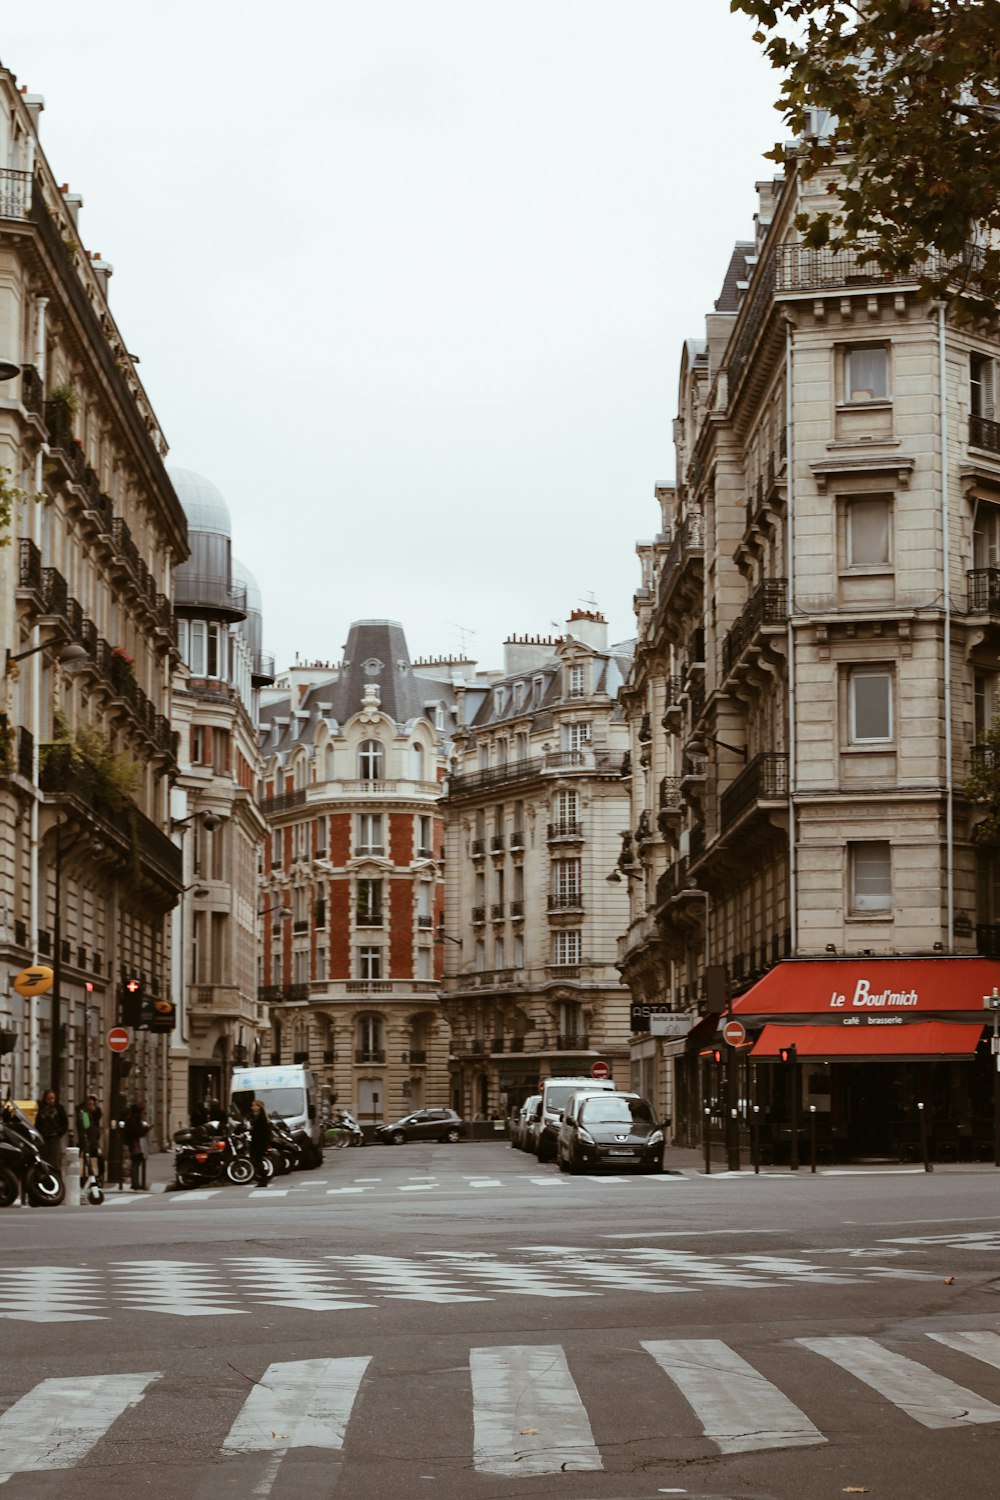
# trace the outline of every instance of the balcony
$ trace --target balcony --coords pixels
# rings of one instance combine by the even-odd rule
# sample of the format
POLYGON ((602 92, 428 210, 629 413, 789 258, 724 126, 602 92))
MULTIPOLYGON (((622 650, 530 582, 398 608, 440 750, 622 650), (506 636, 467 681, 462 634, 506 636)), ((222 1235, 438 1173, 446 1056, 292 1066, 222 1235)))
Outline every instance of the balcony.
POLYGON ((301 788, 290 791, 264 797, 259 801, 260 810, 266 814, 275 815, 305 805, 307 796, 307 788, 301 788))
POLYGON ((524 917, 524 900, 515 900, 510 903, 510 914, 512 919, 520 919, 524 917))
POLYGON ((589 1038, 587 1034, 573 1032, 557 1034, 555 1038, 555 1050, 572 1052, 590 1049, 589 1038))
POLYGON ((704 528, 703 517, 699 511, 691 511, 681 520, 676 529, 658 582, 657 615, 661 616, 669 606, 682 580, 689 574, 697 573, 697 580, 692 576, 693 585, 699 590, 701 586, 700 571, 690 569, 689 564, 702 561, 704 553, 704 528))
POLYGON ((763 631, 773 627, 784 627, 787 622, 787 579, 764 580, 756 588, 739 616, 724 638, 722 650, 722 680, 728 678, 748 651, 756 646, 763 631))
POLYGON ((512 829, 510 837, 510 848, 512 853, 517 852, 523 852, 525 845, 525 837, 523 829, 519 828, 512 829))
POLYGON ((489 1049, 491 1054, 502 1054, 504 1051, 504 1039, 502 1035, 491 1038, 489 1049))
POLYGON ((309 930, 309 920, 300 918, 293 920, 293 934, 306 934, 309 930))
POLYGON ((578 841, 583 839, 583 825, 578 821, 562 820, 547 825, 547 838, 549 842, 554 842, 568 840, 578 841))
POLYGON ((6 168, 0 170, 0 218, 25 221, 29 216, 32 194, 31 173, 6 168))
POLYGON ((434 920, 432 915, 426 914, 418 914, 417 921, 418 928, 424 930, 432 928, 434 920))
POLYGON ((273 1004, 280 1003, 284 998, 284 990, 281 985, 259 986, 257 993, 258 1002, 265 1004, 273 1004))
POLYGON ((491 906, 491 920, 495 922, 503 920, 505 913, 505 908, 503 903, 493 903, 491 906))
POLYGON ((471 856, 474 858, 481 858, 485 856, 486 848, 486 841, 482 838, 477 838, 472 840, 471 845, 471 856))
POLYGON ((547 900, 547 908, 550 913, 570 912, 579 913, 583 908, 582 892, 577 890, 549 894, 547 900))
POLYGON ((1000 456, 1000 422, 983 416, 970 415, 969 444, 994 454, 1000 456))
POLYGON ((967 589, 968 593, 967 610, 970 615, 1000 615, 1000 568, 991 567, 971 570, 967 571, 967 589))
POLYGON ((573 771, 610 776, 620 776, 622 755, 589 748, 554 752, 529 759, 508 761, 501 765, 450 776, 448 783, 448 797, 457 796, 499 786, 530 781, 543 776, 573 771))
POLYGON ((485 923, 486 917, 485 905, 477 905, 472 907, 471 921, 476 925, 481 925, 485 923))
POLYGON ((733 827, 749 811, 760 803, 787 803, 789 794, 789 756, 785 753, 766 752, 755 757, 729 787, 724 791, 720 800, 720 830, 725 831, 733 827))
POLYGON ((355 1064, 384 1064, 386 1060, 386 1054, 384 1049, 378 1049, 362 1047, 355 1050, 355 1064))
POLYGON ((368 911, 357 913, 356 920, 356 925, 359 927, 371 928, 375 927, 380 928, 384 925, 384 920, 382 911, 368 911))
POLYGON ((310 994, 310 988, 308 982, 297 982, 287 986, 286 997, 287 1002, 301 1002, 308 1001, 310 994))
POLYGON ((496 834, 492 836, 490 843, 491 853, 497 854, 503 852, 505 847, 505 840, 503 834, 496 834))
POLYGON ((182 563, 176 569, 174 575, 174 603, 176 608, 193 609, 204 609, 235 621, 245 619, 247 611, 247 593, 245 584, 234 584, 216 574, 200 575, 188 571, 188 565, 182 563))
POLYGON ((411 1048, 409 1052, 409 1061, 411 1065, 426 1065, 427 1061, 427 1053, 426 1049, 420 1048, 411 1048))

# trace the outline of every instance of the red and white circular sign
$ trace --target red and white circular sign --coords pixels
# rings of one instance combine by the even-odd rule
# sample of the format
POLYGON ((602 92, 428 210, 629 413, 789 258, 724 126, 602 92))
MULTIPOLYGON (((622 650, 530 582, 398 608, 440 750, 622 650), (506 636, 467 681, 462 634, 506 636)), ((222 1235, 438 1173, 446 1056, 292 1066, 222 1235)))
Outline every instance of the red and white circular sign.
POLYGON ((112 1052, 121 1053, 127 1050, 130 1045, 131 1038, 128 1029, 121 1027, 114 1027, 107 1033, 107 1045, 112 1052))
POLYGON ((610 1067, 605 1061, 595 1061, 592 1065, 591 1072, 591 1076, 596 1079, 607 1079, 610 1075, 610 1067))
POLYGON ((723 1032, 724 1040, 732 1046, 738 1046, 746 1040, 746 1029, 742 1022, 736 1019, 732 1019, 726 1023, 723 1032))

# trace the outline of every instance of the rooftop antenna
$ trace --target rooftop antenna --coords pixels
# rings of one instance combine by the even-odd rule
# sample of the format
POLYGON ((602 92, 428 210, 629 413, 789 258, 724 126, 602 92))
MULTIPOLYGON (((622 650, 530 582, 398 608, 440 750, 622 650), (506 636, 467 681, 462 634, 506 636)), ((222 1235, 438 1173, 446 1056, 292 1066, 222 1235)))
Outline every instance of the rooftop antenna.
POLYGON ((445 622, 454 628, 459 634, 459 647, 460 655, 463 660, 467 660, 471 659, 467 637, 476 635, 476 631, 471 628, 449 620, 445 622))
POLYGON ((582 603, 590 612, 597 612, 597 601, 595 592, 591 589, 586 595, 580 598, 578 602, 582 603))

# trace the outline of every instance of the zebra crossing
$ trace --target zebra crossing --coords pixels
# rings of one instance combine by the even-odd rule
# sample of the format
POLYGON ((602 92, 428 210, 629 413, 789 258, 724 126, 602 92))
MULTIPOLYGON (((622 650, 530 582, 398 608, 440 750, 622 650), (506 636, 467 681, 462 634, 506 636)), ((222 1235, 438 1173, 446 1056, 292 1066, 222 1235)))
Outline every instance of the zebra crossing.
POLYGON ((939 1274, 879 1259, 901 1253, 872 1251, 868 1262, 855 1258, 832 1267, 819 1253, 748 1253, 712 1255, 700 1250, 616 1245, 605 1250, 539 1243, 505 1252, 429 1250, 410 1255, 326 1253, 307 1256, 245 1255, 209 1260, 158 1258, 118 1260, 95 1266, 30 1264, 0 1267, 0 1320, 40 1323, 85 1322, 141 1313, 188 1318, 246 1315, 268 1306, 331 1315, 396 1302, 447 1304, 489 1302, 510 1296, 556 1300, 627 1294, 665 1296, 708 1289, 754 1290, 800 1286, 842 1287, 898 1281, 940 1281, 939 1274))
MULTIPOLYGON (((823 1415, 834 1409, 850 1420, 850 1403, 825 1400, 836 1374, 828 1373, 809 1411, 729 1343, 714 1338, 645 1339, 627 1347, 629 1380, 658 1383, 637 1440, 655 1440, 664 1462, 690 1457, 693 1445, 710 1457, 819 1446, 849 1435, 849 1429, 822 1431, 823 1415)), ((472 1346, 467 1365, 448 1373, 471 1416, 471 1463, 478 1473, 509 1478, 606 1469, 606 1456, 596 1440, 579 1376, 601 1362, 594 1350, 570 1351, 556 1343, 472 1346)), ((243 1370, 249 1390, 220 1412, 222 1439, 205 1437, 210 1452, 192 1451, 192 1461, 224 1465, 231 1460, 259 1459, 261 1469, 249 1494, 268 1495, 286 1454, 301 1448, 368 1462, 361 1439, 352 1455, 352 1422, 364 1407, 369 1433, 382 1417, 380 1401, 399 1401, 398 1388, 388 1397, 378 1357, 353 1355, 273 1362, 258 1375, 243 1370)), ((134 1455, 164 1416, 170 1397, 166 1370, 43 1379, 7 1406, 0 1416, 0 1485, 20 1475, 71 1470, 92 1456, 99 1465, 101 1442, 126 1436, 134 1455)), ((1000 1370, 1000 1334, 983 1330, 923 1334, 906 1339, 907 1354, 869 1337, 837 1336, 790 1339, 782 1344, 839 1371, 863 1409, 872 1396, 910 1422, 932 1432, 1000 1423, 1000 1406, 934 1367, 935 1353, 942 1347, 962 1356, 972 1383, 983 1364, 1000 1370)), ((465 1423, 465 1413, 455 1410, 456 1425, 465 1423)))

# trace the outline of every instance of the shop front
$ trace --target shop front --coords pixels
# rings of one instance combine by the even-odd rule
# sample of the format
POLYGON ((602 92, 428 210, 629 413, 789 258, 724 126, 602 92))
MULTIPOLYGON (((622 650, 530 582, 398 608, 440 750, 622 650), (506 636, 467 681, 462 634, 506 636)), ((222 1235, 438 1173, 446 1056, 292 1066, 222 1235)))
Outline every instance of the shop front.
POLYGON ((994 1012, 990 1002, 1000 982, 1000 962, 984 958, 867 958, 861 959, 785 960, 731 1004, 731 1014, 746 1027, 746 1043, 739 1050, 739 1112, 755 1130, 762 1162, 788 1162, 815 1149, 820 1161, 918 1160, 926 1150, 936 1160, 992 1159, 1000 1136, 1000 1087, 991 1042, 994 1012))

